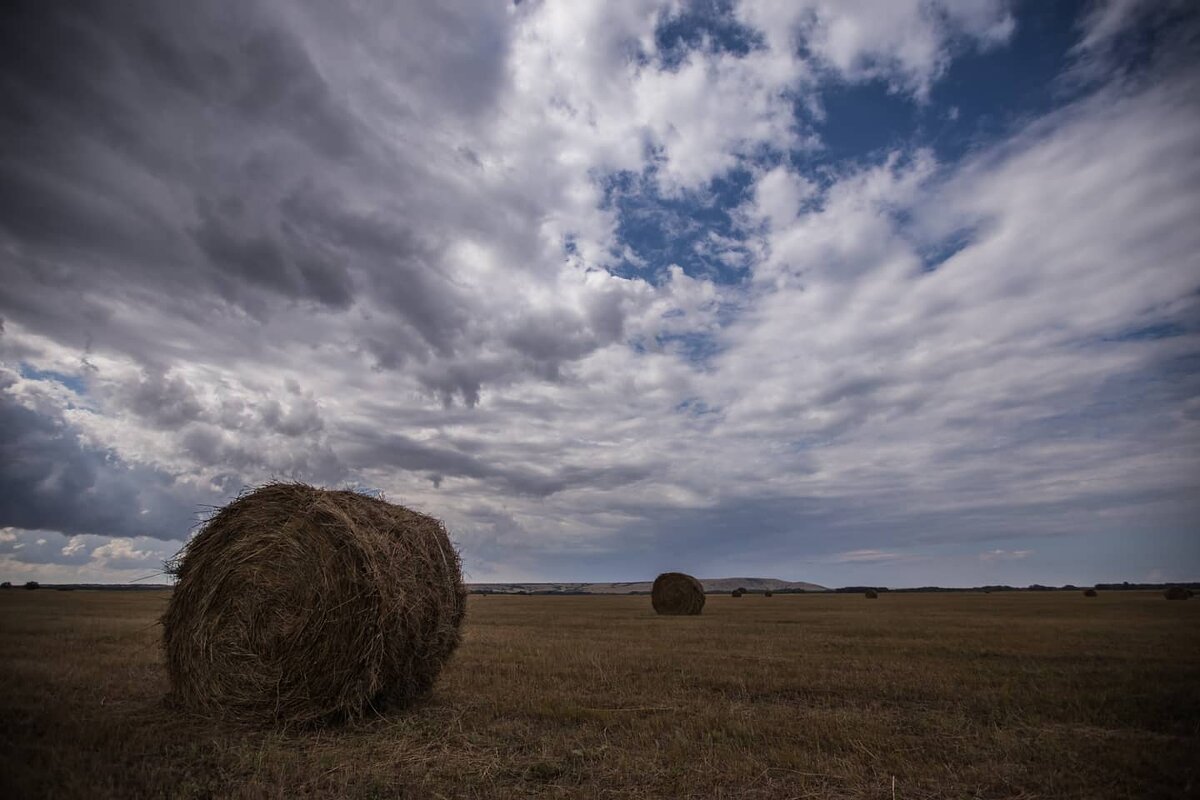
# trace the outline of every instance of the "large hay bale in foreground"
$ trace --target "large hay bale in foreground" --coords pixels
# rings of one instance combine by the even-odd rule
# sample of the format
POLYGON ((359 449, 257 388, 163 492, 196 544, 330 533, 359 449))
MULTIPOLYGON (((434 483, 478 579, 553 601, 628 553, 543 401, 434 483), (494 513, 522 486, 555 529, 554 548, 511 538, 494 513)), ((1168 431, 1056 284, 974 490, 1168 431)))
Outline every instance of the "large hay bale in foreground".
POLYGON ((863 595, 868 599, 877 599, 878 595, 877 591, 873 589, 868 589, 863 595))
POLYGON ((1097 591, 1093 588, 1087 588, 1083 593, 1085 597, 1097 597, 1098 595, 1097 591))
POLYGON ((1168 587, 1164 592, 1164 597, 1169 600, 1185 600, 1190 598, 1191 594, 1186 588, 1177 586, 1168 587))
POLYGON ((675 572, 659 574, 653 583, 651 596, 653 609, 660 615, 697 615, 701 613, 706 599, 702 584, 691 575, 675 572))
POLYGON ((276 483, 246 494, 217 512, 183 550, 177 562, 175 590, 163 619, 165 656, 175 702, 202 713, 227 718, 307 724, 354 717, 408 701, 428 691, 459 641, 466 600, 459 558, 440 520, 352 491, 328 491, 301 484, 276 483))

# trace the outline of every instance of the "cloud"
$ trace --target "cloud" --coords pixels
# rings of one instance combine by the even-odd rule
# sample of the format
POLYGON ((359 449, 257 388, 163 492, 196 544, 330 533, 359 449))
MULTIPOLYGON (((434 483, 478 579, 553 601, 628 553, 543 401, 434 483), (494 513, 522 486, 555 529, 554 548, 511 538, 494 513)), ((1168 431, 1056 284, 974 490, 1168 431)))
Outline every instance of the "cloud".
POLYGON ((1003 0, 973 0, 954 2, 922 2, 918 0, 835 2, 808 0, 781 4, 767 0, 752 0, 739 4, 737 13, 746 23, 763 32, 773 50, 787 53, 800 43, 817 58, 819 63, 835 71, 840 77, 853 81, 883 79, 896 90, 910 92, 921 98, 926 97, 933 82, 943 74, 957 48, 969 45, 986 48, 1005 42, 1014 30, 1015 20, 1003 0))
POLYGON ((1078 22, 1083 34, 1075 46, 1077 52, 1099 51, 1109 47, 1132 27, 1150 18, 1164 18, 1182 9, 1187 4, 1182 0, 1100 0, 1092 5, 1078 22))
POLYGON ((146 537, 114 537, 90 535, 65 536, 59 532, 30 530, 9 527, 0 529, 0 573, 25 575, 52 582, 124 582, 151 577, 156 579, 150 582, 162 583, 166 581, 161 572, 164 563, 182 547, 182 540, 165 541, 146 537))
POLYGON ((169 476, 137 464, 127 464, 107 451, 87 445, 65 420, 37 413, 19 403, 0 387, 0 524, 31 529, 43 528, 72 533, 178 538, 193 523, 195 509, 192 492, 180 491, 169 476))
POLYGON ((1033 554, 1034 550, 1014 550, 994 549, 989 551, 984 552, 979 555, 980 561, 1011 561, 1024 560, 1033 554))
MULTIPOLYGON (((847 84, 881 82, 921 115, 958 56, 1012 45, 1020 18, 1003 2, 746 3, 708 8, 663 2, 413 6, 248 3, 184 8, 25 4, 3 34, 12 111, 0 125, 0 174, 11 189, 0 203, 0 362, 0 526, 122 541, 99 554, 93 540, 19 541, 57 567, 119 571, 157 553, 138 536, 180 540, 198 509, 272 477, 379 487, 390 497, 446 518, 477 576, 626 577, 693 552, 697 572, 829 569, 918 569, 902 554, 958 545, 964 564, 988 547, 1026 549, 1144 529, 1185 544, 1195 512, 1197 289, 1197 72, 1170 37, 1135 68, 1104 71, 1065 101, 944 163, 922 135, 854 163, 818 159, 824 93, 847 84)), ((1083 19, 1084 43, 1130 28, 1114 3, 1083 19)))
POLYGON ((835 563, 857 563, 864 562, 871 563, 899 561, 911 557, 899 553, 868 549, 839 552, 829 559, 835 563))

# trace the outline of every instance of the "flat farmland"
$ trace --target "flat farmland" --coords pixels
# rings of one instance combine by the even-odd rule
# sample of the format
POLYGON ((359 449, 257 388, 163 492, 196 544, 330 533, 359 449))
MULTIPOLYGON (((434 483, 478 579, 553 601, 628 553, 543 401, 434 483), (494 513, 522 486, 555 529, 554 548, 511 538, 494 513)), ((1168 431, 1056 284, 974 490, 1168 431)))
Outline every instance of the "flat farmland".
POLYGON ((462 645, 428 701, 364 722, 312 731, 237 728, 191 718, 166 707, 158 620, 167 592, 0 592, 0 797, 203 797, 960 798, 1179 798, 1200 796, 1200 600, 1169 602, 1156 593, 1046 593, 837 595, 710 596, 702 617, 656 617, 646 596, 472 596, 462 645))

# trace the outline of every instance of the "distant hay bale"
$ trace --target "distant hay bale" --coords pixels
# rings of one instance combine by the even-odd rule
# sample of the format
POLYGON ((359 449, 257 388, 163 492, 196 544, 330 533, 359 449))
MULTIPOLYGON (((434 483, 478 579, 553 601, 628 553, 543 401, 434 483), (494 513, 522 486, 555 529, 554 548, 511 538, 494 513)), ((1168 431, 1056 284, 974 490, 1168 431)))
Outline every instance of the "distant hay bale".
POLYGON ((328 491, 301 484, 274 483, 248 493, 218 511, 186 546, 175 563, 176 586, 163 619, 165 657, 174 703, 205 714, 238 720, 311 724, 356 717, 411 700, 428 691, 459 642, 466 600, 459 558, 440 520, 352 491, 328 491))
POLYGON ((732 591, 731 596, 734 598, 739 598, 743 596, 744 590, 740 589, 736 589, 732 591))
POLYGON ((873 589, 868 589, 864 596, 868 599, 878 599, 878 593, 873 589))
POLYGON ((706 599, 702 584, 692 576, 677 572, 669 572, 658 575, 653 584, 651 595, 653 609, 660 615, 697 615, 701 613, 706 599))
POLYGON ((1167 588, 1164 592, 1164 597, 1169 600, 1187 600, 1191 595, 1190 591, 1183 587, 1174 586, 1167 588))
POLYGON ((774 593, 770 590, 765 590, 764 593, 764 597, 772 597, 774 593))
POLYGON ((1085 597, 1097 597, 1097 591, 1093 588, 1087 588, 1083 593, 1085 597))

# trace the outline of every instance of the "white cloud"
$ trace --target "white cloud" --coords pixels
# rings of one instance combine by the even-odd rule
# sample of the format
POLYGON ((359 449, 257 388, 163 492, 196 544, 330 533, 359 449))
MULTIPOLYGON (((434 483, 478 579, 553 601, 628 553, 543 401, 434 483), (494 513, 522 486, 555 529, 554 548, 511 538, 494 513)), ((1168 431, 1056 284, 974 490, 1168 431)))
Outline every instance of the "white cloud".
POLYGON ((804 0, 797 2, 774 0, 748 0, 738 5, 738 14, 752 26, 764 32, 774 52, 791 52, 800 38, 810 52, 844 78, 853 81, 883 79, 899 89, 925 98, 933 82, 944 72, 960 39, 984 48, 1005 42, 1016 26, 1004 0, 957 0, 950 2, 915 0, 893 0, 885 3, 874 0, 804 0))
POLYGON ((834 554, 829 560, 835 563, 869 563, 902 561, 913 556, 894 552, 869 549, 861 549, 834 554))
POLYGON ((1084 52, 1100 50, 1108 46, 1116 39, 1137 23, 1148 17, 1179 9, 1185 6, 1187 0, 1095 0, 1080 21, 1082 33, 1075 50, 1084 52))
POLYGON ((704 380, 706 401, 724 410, 723 433, 735 442, 768 444, 778 453, 764 479, 786 491, 889 497, 908 508, 1062 502, 1140 487, 1184 491, 1198 434, 1195 422, 1173 414, 1186 397, 1142 395, 1143 408, 1111 409, 1104 423, 1087 421, 1104 412, 1104 388, 1193 350, 1194 335, 1160 340, 1122 339, 1120 334, 1192 313, 1200 235, 1190 221, 1199 209, 1200 162, 1194 145, 1197 120, 1194 81, 1189 78, 1139 92, 1107 91, 1028 129, 1023 135, 948 172, 919 154, 849 175, 828 189, 816 206, 791 220, 758 199, 751 211, 769 221, 762 261, 753 268, 758 289, 751 310, 728 326, 714 372, 704 380), (927 274, 922 250, 965 227, 971 231, 967 245, 927 274), (1152 407, 1162 424, 1145 424, 1152 407), (1088 433, 1091 425, 1103 425, 1103 437, 1088 433))
POLYGON ((131 538, 115 537, 92 550, 92 559, 98 562, 101 567, 113 569, 127 569, 143 567, 161 567, 164 558, 164 550, 160 547, 156 549, 138 549, 131 538))
POLYGON ((1014 550, 994 549, 980 554, 979 558, 983 561, 1002 561, 1025 560, 1035 551, 1030 550, 1014 550))
POLYGON ((143 537, 111 537, 100 535, 79 535, 68 537, 57 532, 7 528, 0 534, 0 573, 6 581, 34 579, 54 583, 121 583, 153 577, 152 583, 165 583, 168 579, 160 574, 164 562, 182 547, 181 540, 165 541, 143 537))
POLYGON ((77 535, 70 538, 66 544, 62 548, 60 552, 65 556, 73 556, 85 550, 86 546, 86 537, 77 535))

